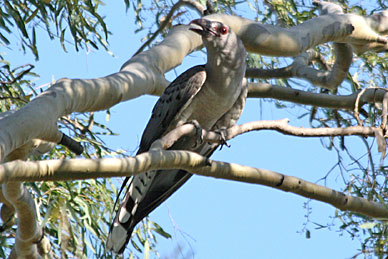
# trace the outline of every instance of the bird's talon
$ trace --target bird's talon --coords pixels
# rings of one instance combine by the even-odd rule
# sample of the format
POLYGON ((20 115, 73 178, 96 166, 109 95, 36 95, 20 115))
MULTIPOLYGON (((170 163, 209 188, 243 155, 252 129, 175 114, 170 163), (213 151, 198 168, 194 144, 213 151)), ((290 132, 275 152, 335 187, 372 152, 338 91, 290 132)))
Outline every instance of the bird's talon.
POLYGON ((195 120, 189 122, 188 123, 192 124, 195 128, 196 129, 196 133, 195 133, 197 137, 197 138, 193 146, 193 148, 195 148, 200 145, 203 144, 204 140, 202 132, 202 129, 199 123, 195 120))
POLYGON ((220 149, 221 151, 224 145, 228 147, 228 148, 232 147, 227 143, 225 131, 224 129, 219 129, 215 131, 220 134, 220 142, 221 146, 220 149))

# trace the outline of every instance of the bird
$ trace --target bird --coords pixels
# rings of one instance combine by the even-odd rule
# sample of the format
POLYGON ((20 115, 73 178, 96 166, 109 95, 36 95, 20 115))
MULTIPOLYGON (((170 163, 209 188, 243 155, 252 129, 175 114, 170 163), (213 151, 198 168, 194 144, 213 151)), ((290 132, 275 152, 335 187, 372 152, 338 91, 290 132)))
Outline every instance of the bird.
MULTIPOLYGON (((240 38, 232 31, 230 27, 218 21, 201 18, 190 21, 189 30, 200 35, 207 52, 207 64, 194 66, 183 73, 167 86, 153 108, 151 117, 143 133, 137 154, 147 152, 153 142, 177 127, 186 123, 194 122, 203 129, 216 131, 228 128, 234 125, 239 118, 244 107, 248 89, 247 82, 244 77, 246 68, 246 51, 240 38)), ((122 189, 127 187, 127 191, 110 228, 106 244, 107 249, 117 254, 123 253, 135 227, 139 222, 183 185, 192 175, 184 170, 166 170, 169 172, 163 172, 155 170, 139 174, 131 178, 126 178, 123 183, 122 189)), ((219 144, 212 144, 205 142, 198 144, 194 137, 183 137, 174 144, 170 149, 177 150, 189 150, 208 157, 215 151, 219 144)))

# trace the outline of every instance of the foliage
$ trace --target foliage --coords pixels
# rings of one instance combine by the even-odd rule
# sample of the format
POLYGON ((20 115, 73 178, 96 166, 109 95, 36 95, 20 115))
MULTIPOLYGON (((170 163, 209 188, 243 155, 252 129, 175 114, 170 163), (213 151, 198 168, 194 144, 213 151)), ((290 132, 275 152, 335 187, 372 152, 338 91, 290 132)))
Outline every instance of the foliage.
POLYGON ((52 1, 48 0, 40 1, 12 1, 4 0, 0 8, 0 45, 11 45, 10 34, 14 34, 12 28, 15 26, 20 33, 20 42, 21 48, 25 51, 28 47, 37 60, 39 58, 36 34, 36 28, 41 28, 47 31, 47 33, 51 40, 58 37, 62 47, 66 51, 65 44, 68 32, 70 33, 76 49, 90 45, 98 50, 98 44, 107 49, 107 39, 109 32, 103 18, 99 15, 97 11, 102 2, 97 0, 68 1, 64 0, 52 1))
MULTIPOLYGON (((105 250, 104 240, 106 240, 117 192, 117 184, 108 179, 92 180, 30 183, 26 184, 34 195, 34 199, 40 210, 39 217, 45 234, 50 240, 54 257, 59 258, 110 258, 114 256, 105 250)), ((4 1, 4 5, 0 5, 0 46, 11 46, 19 45, 12 42, 16 35, 20 35, 19 44, 24 52, 29 49, 38 60, 39 56, 39 47, 37 43, 36 28, 45 30, 50 39, 59 41, 64 51, 66 51, 66 45, 74 45, 75 49, 93 47, 97 49, 99 45, 109 52, 107 40, 109 32, 103 18, 98 14, 98 7, 104 3, 98 0, 70 1, 61 0, 55 1, 4 1), (20 32, 16 34, 14 27, 20 32)), ((33 72, 34 66, 29 64, 15 67, 0 55, 0 113, 19 109, 28 102, 51 85, 36 86, 34 80, 40 76, 33 72)), ((82 155, 87 158, 98 158, 110 156, 127 156, 126 152, 121 150, 113 150, 106 146, 101 137, 116 134, 103 123, 96 121, 92 112, 83 114, 74 114, 60 118, 58 125, 61 130, 84 145, 85 151, 82 155)), ((167 238, 171 237, 160 226, 146 218, 143 225, 139 227, 132 241, 135 249, 141 253, 145 249, 155 252, 156 234, 167 238)), ((10 253, 10 249, 14 243, 15 226, 10 228, 7 223, 3 221, 2 233, 0 240, 0 257, 5 258, 10 253)), ((49 153, 30 157, 36 160, 66 158, 71 158, 76 156, 65 148, 59 145, 49 153)), ((106 113, 106 120, 109 120, 110 114, 109 109, 106 113)))
POLYGON ((9 111, 21 106, 29 101, 31 96, 26 94, 24 89, 28 88, 30 85, 30 81, 25 79, 26 75, 35 76, 31 71, 34 67, 32 65, 28 65, 20 66, 16 68, 11 68, 10 63, 4 60, 0 60, 2 64, 0 68, 0 82, 1 86, 0 93, 0 112, 4 112, 9 111))

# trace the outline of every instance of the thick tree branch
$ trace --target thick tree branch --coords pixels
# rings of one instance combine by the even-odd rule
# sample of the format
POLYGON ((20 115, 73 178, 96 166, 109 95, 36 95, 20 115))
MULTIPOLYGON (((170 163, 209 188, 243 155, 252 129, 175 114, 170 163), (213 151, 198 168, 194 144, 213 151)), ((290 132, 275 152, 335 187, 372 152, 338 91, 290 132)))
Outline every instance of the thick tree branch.
POLYGON ((358 54, 368 51, 382 52, 388 49, 387 41, 382 35, 387 35, 388 21, 388 17, 385 16, 386 11, 369 16, 360 16, 353 14, 330 14, 322 15, 290 28, 285 28, 263 24, 258 24, 252 21, 240 17, 217 14, 206 16, 207 19, 218 20, 230 26, 239 35, 248 51, 271 56, 295 56, 317 45, 331 41, 341 43, 348 43, 352 45, 354 51, 358 54), (381 24, 375 22, 379 19, 381 20, 381 24))
POLYGON ((294 60, 292 64, 286 67, 277 69, 262 69, 248 68, 245 75, 247 77, 267 79, 276 78, 287 78, 294 77, 308 80, 314 85, 330 89, 336 89, 342 82, 346 76, 352 61, 352 50, 349 44, 339 43, 334 43, 334 47, 336 59, 333 67, 328 71, 317 70, 310 66, 312 61, 319 58, 318 53, 312 50, 309 50, 297 56, 294 60))
POLYGON ((38 181, 86 179, 101 177, 128 176, 135 175, 147 171, 161 169, 183 169, 194 174, 249 183, 264 185, 303 196, 330 204, 341 210, 347 210, 359 213, 368 216, 378 218, 388 218, 388 210, 385 205, 374 202, 358 197, 354 197, 292 176, 288 176, 268 170, 211 160, 189 151, 168 151, 161 150, 143 153, 134 157, 130 157, 122 159, 114 158, 110 158, 95 160, 89 159, 51 160, 32 162, 15 161, 0 165, 0 182, 27 181, 38 181))
POLYGON ((37 242, 41 240, 42 234, 42 230, 37 221, 35 203, 31 195, 21 182, 9 182, 3 184, 2 189, 5 198, 11 203, 15 210, 18 216, 18 220, 15 245, 13 249, 17 255, 17 258, 41 258, 37 249, 37 242))
MULTIPOLYGON (((50 249, 49 241, 45 238, 42 239, 42 230, 37 219, 37 208, 30 192, 26 188, 22 182, 10 182, 6 183, 3 183, 0 189, 0 200, 3 204, 1 210, 1 214, 3 222, 9 219, 16 212, 18 217, 17 224, 16 241, 11 253, 10 258, 41 258, 41 254, 48 254, 50 249)), ((18 161, 26 159, 26 157, 32 153, 42 154, 47 152, 53 148, 53 144, 38 140, 33 140, 28 142, 23 146, 10 153, 7 157, 7 161, 18 161)), ((6 225, 11 225, 12 221, 6 225)))
POLYGON ((300 78, 305 79, 309 81, 313 84, 325 88, 332 89, 336 89, 342 82, 346 76, 352 61, 352 49, 349 44, 339 43, 334 43, 334 50, 336 58, 334 65, 329 71, 324 71, 315 69, 309 65, 311 58, 306 58, 303 54, 297 57, 292 65, 293 67, 293 76, 300 78))
POLYGON ((82 112, 106 109, 119 102, 134 98, 146 93, 152 93, 159 94, 168 84, 163 75, 167 71, 180 63, 186 54, 191 52, 201 44, 200 38, 192 38, 193 34, 184 25, 172 31, 163 43, 147 51, 137 55, 125 64, 121 72, 110 75, 104 78, 87 80, 76 79, 72 80, 68 79, 61 80, 18 111, 0 118, 0 162, 11 151, 23 145, 28 140, 37 138, 57 143, 61 140, 63 134, 58 131, 56 123, 59 117, 74 112, 82 112))
POLYGON ((296 69, 300 66, 308 66, 313 60, 318 62, 327 69, 330 67, 326 63, 321 55, 317 52, 311 49, 303 53, 302 53, 296 57, 291 65, 282 68, 272 69, 265 69, 253 68, 251 67, 246 70, 245 76, 248 78, 275 79, 273 78, 289 78, 294 76, 297 77, 296 69))
MULTIPOLYGON (((354 110, 357 102, 357 97, 359 96, 359 92, 344 96, 338 95, 325 94, 315 93, 274 85, 263 83, 249 83, 249 90, 248 97, 269 98, 301 104, 310 105, 318 107, 322 107, 338 109, 354 110)), ((358 106, 359 108, 366 103, 371 103, 382 102, 385 94, 388 90, 381 88, 367 88, 360 96, 358 106)))
MULTIPOLYGON (((326 42, 335 41, 359 41, 352 35, 355 30, 352 24, 352 19, 344 15, 338 15, 331 17, 325 15, 311 19, 299 25, 289 28, 285 28, 264 24, 259 24, 251 20, 235 16, 231 16, 220 14, 214 14, 205 17, 208 19, 220 21, 230 26, 234 32, 236 32, 243 41, 245 46, 248 51, 270 56, 295 56, 315 46, 326 42)), ((364 42, 364 38, 361 38, 362 42, 364 42)))
POLYGON ((382 117, 381 127, 385 132, 386 134, 387 126, 387 119, 388 103, 388 90, 384 95, 382 103, 382 113, 381 117, 382 117))
MULTIPOLYGON (((26 188, 22 182, 8 182, 1 185, 2 196, 6 201, 3 205, 10 204, 12 207, 11 211, 15 211, 18 217, 15 244, 10 255, 10 258, 26 258, 37 259, 41 258, 37 244, 42 240, 42 230, 37 220, 36 209, 35 203, 30 192, 26 188)), ((40 146, 41 142, 39 141, 30 141, 27 148, 17 149, 8 156, 8 161, 21 161, 17 159, 25 159, 28 154, 35 148, 40 146), (17 150, 21 150, 21 152, 16 152, 17 150)))
MULTIPOLYGON (((277 78, 288 78, 293 77, 305 79, 317 86, 330 89, 336 89, 342 82, 346 76, 352 61, 352 49, 349 44, 341 43, 333 43, 336 58, 333 68, 326 67, 328 71, 317 70, 310 66, 313 60, 317 60, 322 63, 322 57, 314 50, 310 49, 300 55, 296 56, 292 64, 286 67, 278 69, 262 69, 248 68, 246 72, 246 77, 250 77, 266 79, 277 78)), ((343 14, 342 8, 336 4, 324 2, 314 1, 313 3, 321 8, 321 15, 334 14, 343 14)))
POLYGON ((12 226, 15 222, 14 218, 15 210, 10 202, 7 200, 5 198, 2 191, 2 185, 0 185, 0 203, 2 204, 0 213, 0 217, 3 223, 2 227, 0 232, 12 226))
POLYGON ((245 75, 247 78, 251 78, 270 79, 282 78, 286 79, 294 76, 292 72, 293 68, 293 64, 290 65, 286 67, 271 69, 251 68, 247 68, 245 75))
POLYGON ((317 0, 313 0, 312 3, 314 5, 318 7, 321 15, 332 14, 343 14, 344 12, 341 6, 338 4, 330 2, 323 1, 317 0))
MULTIPOLYGON (((167 37, 158 45, 144 52, 140 53, 125 63, 120 72, 101 78, 88 80, 78 79, 62 79, 21 109, 9 115, 0 118, 0 162, 10 153, 33 138, 58 143, 63 136, 57 129, 57 120, 62 116, 75 112, 86 112, 107 109, 120 102, 138 97, 144 94, 154 94, 159 95, 168 84, 163 74, 181 63, 185 56, 201 46, 201 38, 193 32, 189 31, 187 26, 178 26, 173 28, 167 37)), ((375 28, 376 32, 371 30, 369 26, 374 20, 370 17, 363 17, 355 15, 323 15, 291 28, 282 28, 274 26, 258 24, 253 21, 239 17, 222 14, 213 14, 205 17, 209 19, 219 20, 230 26, 240 36, 248 50, 262 54, 278 56, 295 56, 319 44, 331 41, 355 44, 383 44, 378 33, 385 30, 384 26, 375 28)))

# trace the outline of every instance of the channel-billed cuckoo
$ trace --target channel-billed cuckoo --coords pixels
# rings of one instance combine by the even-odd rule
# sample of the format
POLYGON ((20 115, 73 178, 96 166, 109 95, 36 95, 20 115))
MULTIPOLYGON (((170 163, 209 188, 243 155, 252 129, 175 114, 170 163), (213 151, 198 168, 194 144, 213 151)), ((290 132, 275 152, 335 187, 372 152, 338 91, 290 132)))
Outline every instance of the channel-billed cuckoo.
MULTIPOLYGON (((138 154, 148 151, 152 143, 173 129, 182 124, 195 121, 202 128, 208 130, 215 130, 228 128, 235 124, 242 112, 247 94, 247 84, 244 78, 246 67, 246 52, 242 42, 235 33, 231 31, 230 27, 219 22, 205 19, 197 19, 190 23, 189 29, 201 36, 207 51, 207 64, 192 67, 174 80, 165 90, 153 108, 151 117, 143 133, 138 154)), ((118 210, 110 230, 107 242, 107 248, 117 253, 123 252, 135 226, 140 221, 165 200, 192 176, 191 174, 182 170, 168 170, 167 172, 151 171, 137 175, 130 179, 128 190, 118 210)), ((218 144, 201 143, 197 146, 194 138, 183 137, 170 148, 172 149, 193 151, 208 157, 213 153, 218 144)), ((124 182, 125 186, 129 179, 128 177, 124 182)))

